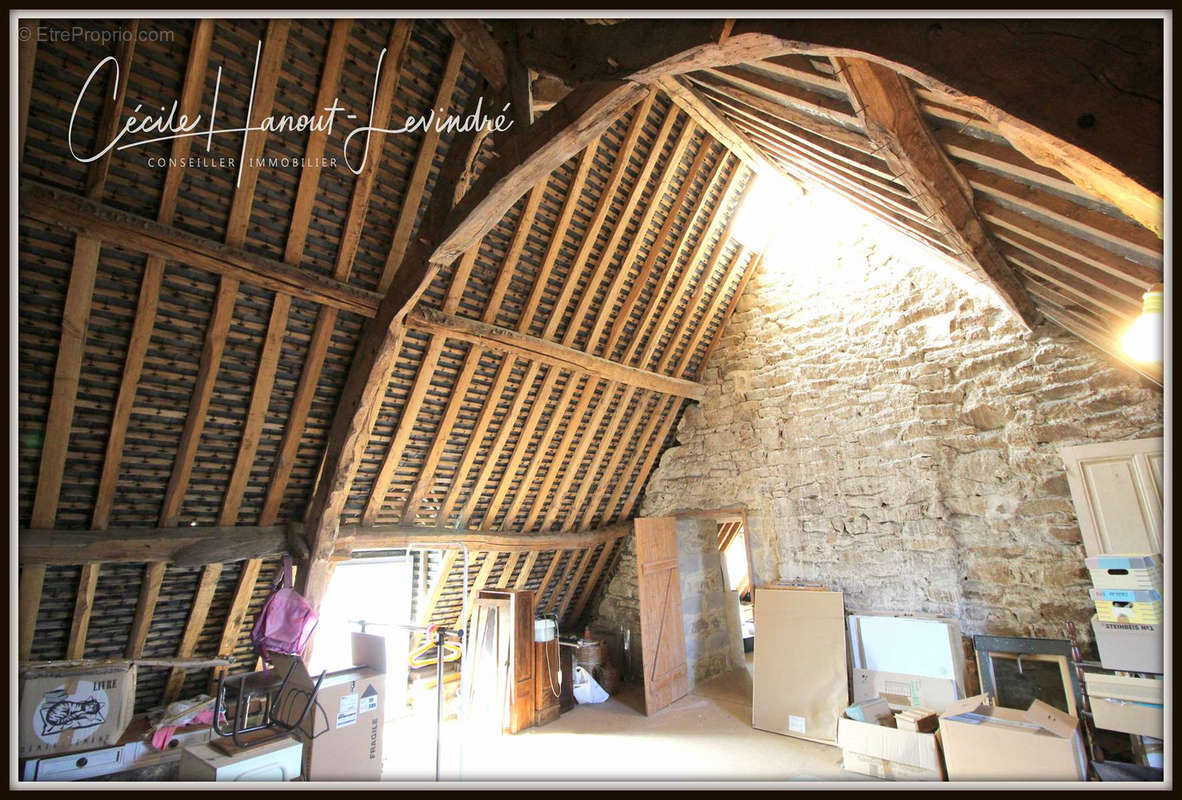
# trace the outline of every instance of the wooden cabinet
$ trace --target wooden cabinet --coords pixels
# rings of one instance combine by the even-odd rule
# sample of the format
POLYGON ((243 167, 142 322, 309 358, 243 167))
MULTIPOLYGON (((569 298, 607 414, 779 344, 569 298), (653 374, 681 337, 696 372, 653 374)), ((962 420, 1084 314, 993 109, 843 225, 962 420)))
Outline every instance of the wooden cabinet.
POLYGON ((561 678, 560 673, 561 649, 556 638, 547 642, 534 642, 534 724, 540 726, 557 719, 560 714, 561 678))
POLYGON ((535 667, 533 633, 534 627, 534 593, 530 591, 490 590, 479 591, 476 603, 476 622, 472 629, 476 631, 470 644, 469 657, 474 660, 472 686, 480 686, 484 694, 480 702, 494 708, 505 708, 503 732, 516 733, 535 723, 535 667), (500 678, 502 663, 506 667, 504 680, 500 678), (492 614, 497 615, 495 620, 487 621, 492 614))

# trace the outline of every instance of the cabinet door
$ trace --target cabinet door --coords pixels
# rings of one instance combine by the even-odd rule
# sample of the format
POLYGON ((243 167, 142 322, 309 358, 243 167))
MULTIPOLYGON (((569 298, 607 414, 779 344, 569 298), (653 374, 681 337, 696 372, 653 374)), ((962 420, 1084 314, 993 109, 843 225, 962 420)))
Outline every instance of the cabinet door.
POLYGON ((1090 556, 1106 553, 1162 553, 1162 477, 1163 439, 1157 438, 1066 447, 1061 450, 1086 552, 1090 556))
POLYGON ((644 666, 645 714, 652 714, 686 695, 689 689, 679 579, 677 540, 674 518, 639 518, 634 521, 638 567, 641 642, 644 666))

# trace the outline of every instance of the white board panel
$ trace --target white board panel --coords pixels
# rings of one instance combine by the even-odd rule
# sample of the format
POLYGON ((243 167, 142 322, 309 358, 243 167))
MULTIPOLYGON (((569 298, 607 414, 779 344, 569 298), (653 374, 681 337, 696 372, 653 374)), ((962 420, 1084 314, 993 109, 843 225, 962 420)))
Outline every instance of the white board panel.
POLYGON ((850 615, 848 620, 854 668, 935 678, 955 680, 962 690, 964 681, 958 627, 951 623, 935 619, 870 615, 850 615))

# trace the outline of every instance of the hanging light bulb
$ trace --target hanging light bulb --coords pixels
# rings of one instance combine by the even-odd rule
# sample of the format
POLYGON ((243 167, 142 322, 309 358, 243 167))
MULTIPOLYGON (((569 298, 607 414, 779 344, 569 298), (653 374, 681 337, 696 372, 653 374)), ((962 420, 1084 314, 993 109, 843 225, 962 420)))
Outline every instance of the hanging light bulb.
POLYGON ((1133 360, 1142 363, 1161 363, 1163 355, 1163 284, 1155 284, 1143 296, 1143 312, 1126 332, 1122 340, 1122 350, 1133 360))

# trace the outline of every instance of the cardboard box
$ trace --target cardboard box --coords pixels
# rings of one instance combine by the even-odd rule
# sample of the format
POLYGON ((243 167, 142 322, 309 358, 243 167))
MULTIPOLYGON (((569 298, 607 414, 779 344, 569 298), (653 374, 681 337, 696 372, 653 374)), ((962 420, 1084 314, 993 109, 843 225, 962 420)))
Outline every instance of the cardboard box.
MULTIPOLYGON (((310 781, 378 781, 381 777, 386 672, 385 639, 379 636, 354 632, 352 636, 353 667, 328 673, 321 684, 315 705, 304 720, 301 731, 304 748, 304 777, 310 781)), ((317 676, 310 676, 300 659, 272 655, 277 669, 285 670, 290 666, 296 670, 289 685, 295 692, 291 699, 280 699, 281 712, 297 715, 304 704, 298 693, 312 691, 317 676)))
POLYGON ((872 699, 858 702, 846 708, 845 716, 852 720, 890 727, 895 727, 894 715, 888 703, 879 696, 872 699))
POLYGON ((935 732, 938 727, 938 714, 933 710, 915 707, 904 710, 895 715, 896 727, 900 729, 928 733, 935 732))
POLYGON ((1102 666, 1106 669, 1161 674, 1164 668, 1162 626, 1137 623, 1105 622, 1100 620, 1098 616, 1093 616, 1092 625, 1102 666))
POLYGON ((1162 739, 1164 730, 1163 681, 1158 678, 1142 678, 1085 672, 1084 678, 1090 700, 1095 727, 1102 729, 1162 739))
POLYGON ((178 772, 178 781, 268 781, 291 781, 300 776, 303 744, 294 737, 287 737, 283 739, 243 750, 231 756, 206 744, 193 745, 184 750, 178 772))
POLYGON ((1102 589, 1094 588, 1088 591, 1095 606, 1097 615, 1101 621, 1119 623, 1136 623, 1150 625, 1159 625, 1162 621, 1162 608, 1161 595, 1158 591, 1146 590, 1102 589))
POLYGON ((844 768, 857 773, 892 780, 944 781, 944 772, 937 735, 896 729, 843 718, 838 722, 838 745, 842 747, 844 768))
POLYGON ((1155 554, 1106 554, 1085 559, 1094 586, 1099 589, 1154 590, 1160 593, 1163 587, 1161 558, 1155 554))
POLYGON ((19 706, 19 757, 23 758, 106 747, 117 742, 130 722, 133 714, 136 680, 135 667, 129 663, 96 670, 92 668, 77 668, 30 671, 22 675, 19 706))
POLYGON ((940 732, 947 774, 951 781, 1082 781, 1086 779, 1086 759, 1077 718, 1037 700, 1025 711, 987 705, 985 695, 956 702, 940 715, 940 732))
POLYGON ((855 702, 882 696, 895 711, 913 707, 927 708, 940 712, 960 698, 955 679, 934 678, 864 669, 855 669, 853 673, 853 695, 855 702))
POLYGON ((754 654, 752 727, 834 745, 836 739, 838 720, 849 703, 843 593, 796 587, 756 587, 755 612, 759 641, 754 654))

